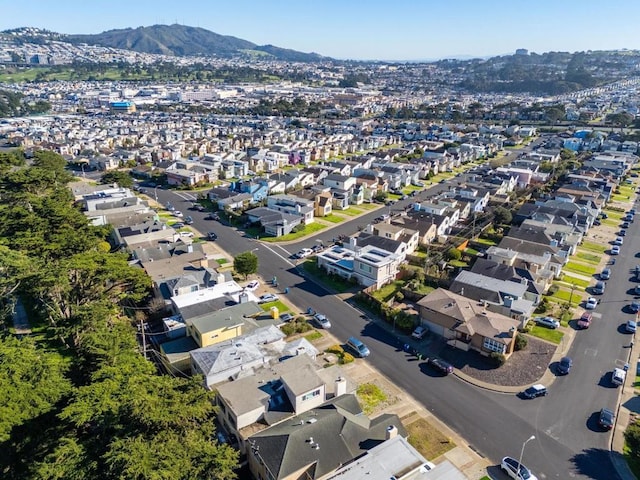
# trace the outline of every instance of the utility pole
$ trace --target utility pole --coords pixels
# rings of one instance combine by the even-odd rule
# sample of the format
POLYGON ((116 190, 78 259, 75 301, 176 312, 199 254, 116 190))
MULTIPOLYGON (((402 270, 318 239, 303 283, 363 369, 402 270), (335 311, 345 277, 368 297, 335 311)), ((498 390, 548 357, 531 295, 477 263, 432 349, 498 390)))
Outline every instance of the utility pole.
POLYGON ((140 323, 140 328, 142 336, 143 349, 143 353, 145 360, 147 359, 146 350, 146 339, 144 327, 145 327, 143 320, 141 318, 140 323))

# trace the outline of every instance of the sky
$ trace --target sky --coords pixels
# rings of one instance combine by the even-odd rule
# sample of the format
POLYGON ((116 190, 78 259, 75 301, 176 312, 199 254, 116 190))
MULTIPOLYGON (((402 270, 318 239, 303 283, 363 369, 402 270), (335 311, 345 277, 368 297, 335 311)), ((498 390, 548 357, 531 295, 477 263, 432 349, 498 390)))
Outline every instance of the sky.
POLYGON ((525 1, 521 0, 391 0, 150 0, 0 0, 0 30, 26 26, 43 28, 61 33, 97 33, 112 29, 175 23, 204 28, 219 34, 235 36, 260 45, 269 44, 305 52, 313 52, 339 59, 376 60, 430 60, 444 58, 486 57, 513 53, 518 48, 525 48, 531 52, 604 50, 615 49, 640 49, 640 1, 548 0, 525 1))

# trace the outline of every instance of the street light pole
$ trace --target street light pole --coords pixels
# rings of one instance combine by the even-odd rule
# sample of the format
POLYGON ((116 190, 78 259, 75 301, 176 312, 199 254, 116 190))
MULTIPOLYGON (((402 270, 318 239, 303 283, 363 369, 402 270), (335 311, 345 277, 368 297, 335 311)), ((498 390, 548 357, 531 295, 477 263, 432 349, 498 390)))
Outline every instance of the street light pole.
POLYGON ((157 186, 155 187, 154 188, 154 192, 155 202, 158 203, 157 188, 159 187, 157 186))
POLYGON ((525 447, 528 442, 533 440, 536 438, 535 435, 532 435, 523 443, 520 456, 518 462, 518 464, 516 474, 517 478, 521 477, 520 476, 520 469, 524 451, 525 447))

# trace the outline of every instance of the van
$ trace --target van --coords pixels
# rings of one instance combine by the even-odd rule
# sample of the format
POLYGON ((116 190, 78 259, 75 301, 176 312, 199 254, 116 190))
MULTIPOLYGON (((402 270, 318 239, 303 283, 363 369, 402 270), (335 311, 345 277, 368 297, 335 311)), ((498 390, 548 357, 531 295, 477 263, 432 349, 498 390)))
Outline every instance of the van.
POLYGON ((623 385, 625 381, 626 377, 626 371, 622 369, 618 368, 614 368, 614 369, 612 373, 612 383, 615 385, 623 385))
POLYGON ((364 358, 369 356, 370 352, 367 346, 363 342, 358 339, 354 337, 350 337, 347 342, 346 346, 357 354, 360 358, 364 358))

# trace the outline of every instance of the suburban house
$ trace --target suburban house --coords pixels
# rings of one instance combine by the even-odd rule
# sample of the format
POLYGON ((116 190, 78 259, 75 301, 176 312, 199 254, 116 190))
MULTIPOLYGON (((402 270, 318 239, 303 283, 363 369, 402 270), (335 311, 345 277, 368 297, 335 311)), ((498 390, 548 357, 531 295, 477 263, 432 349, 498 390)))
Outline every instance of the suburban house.
POLYGON ((531 316, 539 299, 528 292, 527 281, 517 282, 492 278, 483 274, 463 270, 456 277, 449 288, 449 291, 454 292, 471 299, 487 303, 486 308, 504 315, 521 320, 523 326, 531 316))
POLYGON ((538 283, 546 284, 553 281, 559 275, 563 264, 553 260, 553 255, 546 251, 541 255, 527 253, 523 253, 509 249, 492 246, 487 249, 487 254, 486 258, 497 263, 510 266, 517 268, 524 268, 529 270, 538 283))
POLYGON ((314 187, 299 191, 291 194, 306 200, 314 200, 314 217, 323 217, 332 214, 332 195, 329 188, 314 187))
POLYGON ((417 303, 419 307, 421 320, 432 332, 446 339, 449 345, 465 350, 474 350, 486 356, 493 352, 509 355, 513 352, 518 328, 522 325, 520 321, 487 309, 484 302, 480 302, 446 290, 439 288, 424 297, 417 303))
POLYGON ((250 223, 257 223, 262 227, 267 235, 278 237, 292 232, 295 227, 302 224, 303 220, 302 216, 298 214, 291 214, 264 207, 259 207, 246 211, 247 216, 250 223))
POLYGON ((202 183, 212 183, 218 179, 218 169, 204 163, 183 160, 174 163, 165 170, 168 185, 182 185, 193 186, 202 183))
POLYGON ((391 218, 390 223, 394 225, 409 229, 409 231, 414 231, 418 233, 418 243, 421 245, 429 245, 437 238, 437 226, 434 222, 434 216, 416 215, 411 216, 407 215, 399 215, 391 218))
POLYGON ((416 251, 420 238, 418 230, 412 230, 404 226, 391 223, 383 222, 369 225, 365 230, 365 232, 384 238, 404 243, 406 245, 405 254, 410 254, 416 251))
POLYGON ((528 287, 524 297, 531 300, 537 305, 540 301, 544 293, 552 283, 547 279, 537 279, 528 269, 515 267, 498 263, 484 258, 477 258, 470 271, 479 274, 495 279, 506 280, 517 283, 524 283, 528 287), (544 283, 539 283, 539 280, 543 280, 544 283))
POLYGON ((249 466, 254 478, 279 480, 299 478, 312 479, 324 479, 335 473, 339 469, 365 454, 368 449, 378 445, 398 435, 407 438, 407 433, 398 416, 394 414, 384 414, 372 419, 364 415, 355 395, 345 394, 334 398, 327 402, 297 416, 276 424, 249 437, 248 441, 247 456, 249 466))
POLYGON ((325 186, 330 187, 333 195, 333 204, 334 208, 341 210, 348 208, 350 199, 352 195, 356 182, 355 177, 349 177, 338 174, 332 173, 325 177, 322 181, 325 186))
POLYGON ((348 280, 352 279, 359 284, 365 286, 377 285, 378 288, 396 279, 401 261, 397 254, 369 245, 352 249, 336 246, 321 252, 316 256, 318 266, 325 269, 330 274, 335 274, 348 280))
POLYGON ((292 215, 298 215, 302 218, 302 222, 305 224, 313 223, 314 219, 315 203, 314 199, 308 199, 293 195, 278 194, 267 197, 267 208, 280 212, 292 215))

